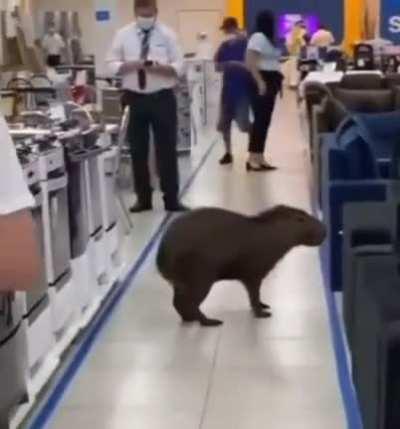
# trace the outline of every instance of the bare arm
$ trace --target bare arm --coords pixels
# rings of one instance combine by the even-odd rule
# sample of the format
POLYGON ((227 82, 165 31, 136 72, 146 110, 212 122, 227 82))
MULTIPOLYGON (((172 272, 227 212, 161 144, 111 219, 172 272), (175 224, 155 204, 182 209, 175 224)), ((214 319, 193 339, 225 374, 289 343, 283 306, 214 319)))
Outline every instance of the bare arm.
POLYGON ((38 243, 37 235, 31 214, 28 210, 22 210, 15 213, 0 216, 0 235, 1 239, 0 254, 0 292, 19 291, 26 291, 30 290, 36 285, 41 273, 41 258, 38 243))
POLYGON ((258 64, 260 59, 260 55, 259 52, 252 50, 247 50, 246 57, 246 65, 251 74, 256 82, 259 89, 260 95, 261 95, 265 94, 266 90, 266 85, 258 68, 258 64))

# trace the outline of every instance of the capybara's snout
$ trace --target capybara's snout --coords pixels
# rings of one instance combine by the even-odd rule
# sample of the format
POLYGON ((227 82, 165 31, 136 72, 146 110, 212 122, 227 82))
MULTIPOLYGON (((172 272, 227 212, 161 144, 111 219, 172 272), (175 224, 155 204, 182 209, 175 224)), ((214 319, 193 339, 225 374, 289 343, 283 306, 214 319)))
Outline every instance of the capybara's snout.
POLYGON ((322 245, 325 240, 327 236, 327 231, 326 227, 323 223, 316 219, 315 218, 309 235, 309 242, 304 244, 309 246, 316 247, 322 245))
POLYGON ((318 219, 314 217, 303 211, 295 209, 290 209, 289 219, 292 219, 293 223, 291 224, 291 228, 293 228, 293 232, 300 238, 300 243, 297 244, 312 247, 317 247, 321 245, 325 240, 327 236, 327 230, 325 225, 318 219))

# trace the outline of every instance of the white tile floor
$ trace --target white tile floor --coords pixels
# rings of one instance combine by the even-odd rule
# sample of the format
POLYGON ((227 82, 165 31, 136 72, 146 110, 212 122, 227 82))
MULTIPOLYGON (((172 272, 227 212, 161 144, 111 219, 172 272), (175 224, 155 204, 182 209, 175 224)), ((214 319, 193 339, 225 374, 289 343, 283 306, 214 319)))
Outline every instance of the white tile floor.
MULTIPOLYGON (((286 258, 265 282, 263 293, 274 308, 274 319, 259 322, 252 318, 244 292, 236 283, 224 283, 215 289, 205 304, 206 312, 225 319, 225 326, 216 330, 205 330, 198 326, 182 327, 172 309, 170 289, 157 275, 154 265, 154 252, 148 260, 102 334, 49 426, 55 429, 257 429, 262 427, 274 429, 345 429, 346 425, 336 373, 317 250, 298 249, 286 258)), ((186 202, 194 206, 216 205, 250 214, 280 202, 310 209, 306 144, 303 139, 294 99, 287 95, 277 110, 269 140, 269 156, 281 168, 278 172, 265 175, 247 175, 244 170, 246 144, 243 137, 237 136, 235 167, 223 169, 217 163, 220 148, 214 150, 187 195, 186 202)), ((163 216, 161 212, 149 217, 136 218, 135 239, 128 243, 126 251, 133 257, 139 253, 163 216)))

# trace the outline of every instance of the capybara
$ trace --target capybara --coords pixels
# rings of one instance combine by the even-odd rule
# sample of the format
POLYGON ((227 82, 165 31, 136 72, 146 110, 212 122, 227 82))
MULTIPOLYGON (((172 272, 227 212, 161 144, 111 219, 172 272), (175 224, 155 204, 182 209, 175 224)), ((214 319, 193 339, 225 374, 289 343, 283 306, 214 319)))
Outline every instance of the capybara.
POLYGON ((301 245, 315 247, 322 244, 326 236, 326 228, 321 222, 303 211, 285 206, 278 206, 256 216, 251 217, 216 208, 207 208, 195 210, 178 218, 170 225, 161 242, 157 258, 157 266, 162 276, 174 287, 174 306, 184 322, 199 322, 204 326, 219 326, 223 322, 207 318, 199 308, 209 293, 214 283, 223 280, 238 280, 243 283, 248 293, 251 306, 257 319, 271 317, 270 307, 260 301, 260 291, 263 280, 283 257, 293 248, 301 245))

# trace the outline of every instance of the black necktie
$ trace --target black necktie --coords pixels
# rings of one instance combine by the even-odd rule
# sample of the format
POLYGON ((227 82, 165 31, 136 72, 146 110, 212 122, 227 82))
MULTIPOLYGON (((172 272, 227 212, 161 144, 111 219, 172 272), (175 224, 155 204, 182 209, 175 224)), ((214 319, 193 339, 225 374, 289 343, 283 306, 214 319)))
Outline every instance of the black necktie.
MULTIPOLYGON (((144 63, 148 58, 148 57, 150 49, 150 37, 152 29, 148 30, 142 30, 142 36, 141 51, 140 58, 144 63)), ((143 68, 139 70, 138 75, 138 80, 139 88, 142 90, 146 88, 147 84, 147 77, 145 69, 143 69, 143 68)))

